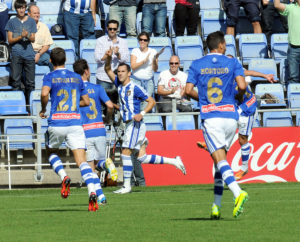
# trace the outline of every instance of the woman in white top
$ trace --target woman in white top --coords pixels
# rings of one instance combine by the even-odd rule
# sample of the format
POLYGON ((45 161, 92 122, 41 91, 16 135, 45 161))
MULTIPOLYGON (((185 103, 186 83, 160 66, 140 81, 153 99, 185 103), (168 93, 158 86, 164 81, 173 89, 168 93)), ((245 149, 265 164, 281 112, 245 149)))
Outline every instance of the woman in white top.
POLYGON ((161 53, 159 53, 154 49, 148 47, 150 40, 150 35, 146 32, 142 32, 138 35, 138 39, 140 47, 132 49, 131 57, 131 61, 132 75, 133 81, 145 89, 151 98, 154 93, 154 83, 153 78, 154 72, 156 72, 158 68, 158 58, 161 53))

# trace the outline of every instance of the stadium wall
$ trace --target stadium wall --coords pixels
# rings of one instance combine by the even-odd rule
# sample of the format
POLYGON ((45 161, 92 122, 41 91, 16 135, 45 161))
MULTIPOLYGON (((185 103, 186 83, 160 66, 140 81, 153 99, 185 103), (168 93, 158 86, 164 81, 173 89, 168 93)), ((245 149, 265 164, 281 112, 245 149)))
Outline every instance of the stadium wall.
MULTIPOLYGON (((204 140, 201 130, 192 130, 188 131, 151 131, 147 132, 147 136, 149 143, 147 150, 147 154, 157 154, 170 157, 181 156, 187 171, 186 177, 177 169, 170 165, 143 165, 147 186, 181 185, 186 184, 209 184, 213 183, 213 162, 208 152, 197 147, 196 142, 204 140)), ((254 128, 252 134, 249 138, 251 149, 249 164, 249 172, 241 182, 242 183, 286 182, 295 182, 300 181, 300 127, 282 127, 280 128, 254 128)), ((240 151, 240 146, 237 139, 237 133, 234 138, 232 146, 228 153, 228 160, 231 165, 234 172, 238 171, 241 164, 240 151)))

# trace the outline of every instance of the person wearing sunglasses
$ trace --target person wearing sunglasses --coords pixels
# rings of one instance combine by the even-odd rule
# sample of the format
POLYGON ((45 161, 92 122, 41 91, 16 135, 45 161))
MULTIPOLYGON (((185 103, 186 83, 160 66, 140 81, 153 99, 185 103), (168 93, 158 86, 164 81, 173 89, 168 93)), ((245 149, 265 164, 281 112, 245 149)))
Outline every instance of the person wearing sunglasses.
POLYGON ((157 94, 160 95, 160 102, 158 105, 159 111, 164 113, 168 112, 172 112, 172 99, 177 99, 177 109, 182 112, 191 112, 192 108, 185 97, 185 87, 187 78, 187 74, 179 70, 180 62, 179 57, 174 55, 170 57, 169 64, 170 68, 161 72, 159 76, 158 81, 157 94))

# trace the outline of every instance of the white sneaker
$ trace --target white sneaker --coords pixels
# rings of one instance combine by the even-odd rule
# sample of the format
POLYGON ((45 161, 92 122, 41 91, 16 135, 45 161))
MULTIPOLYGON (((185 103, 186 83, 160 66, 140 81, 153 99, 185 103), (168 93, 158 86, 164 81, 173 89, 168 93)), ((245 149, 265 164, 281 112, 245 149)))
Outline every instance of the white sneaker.
POLYGON ((131 187, 127 187, 123 186, 123 187, 115 191, 113 191, 114 193, 119 194, 124 194, 132 192, 131 191, 131 187))
POLYGON ((174 164, 177 168, 181 170, 184 175, 186 175, 186 170, 184 165, 180 157, 181 156, 178 156, 175 158, 176 160, 174 164))

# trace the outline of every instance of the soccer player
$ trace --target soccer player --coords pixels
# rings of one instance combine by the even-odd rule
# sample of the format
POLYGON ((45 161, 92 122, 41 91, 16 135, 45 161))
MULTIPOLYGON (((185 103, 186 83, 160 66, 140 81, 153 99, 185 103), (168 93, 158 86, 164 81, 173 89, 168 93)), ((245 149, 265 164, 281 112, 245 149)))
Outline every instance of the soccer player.
POLYGON ((88 107, 82 107, 80 108, 83 127, 85 133, 87 150, 86 154, 88 163, 92 167, 96 192, 98 199, 98 205, 103 205, 107 203, 106 199, 104 195, 101 187, 99 178, 95 170, 95 165, 99 168, 106 170, 110 173, 112 180, 117 181, 117 171, 113 162, 109 157, 106 161, 105 159, 106 151, 106 132, 105 125, 102 118, 102 109, 101 104, 105 104, 107 108, 106 123, 109 123, 111 119, 113 110, 113 104, 108 97, 103 87, 102 86, 93 84, 89 82, 90 74, 90 70, 87 61, 84 59, 79 59, 73 64, 73 68, 76 73, 80 74, 85 86, 89 96, 90 104, 88 107))
POLYGON ((148 95, 146 91, 136 84, 132 83, 130 80, 131 71, 130 66, 125 63, 119 63, 117 70, 117 75, 111 70, 111 63, 112 49, 109 49, 106 53, 108 57, 105 64, 105 70, 111 81, 117 86, 120 102, 120 110, 124 123, 126 124, 122 147, 122 152, 121 156, 123 164, 123 175, 124 183, 123 187, 114 193, 123 194, 131 192, 131 186, 130 181, 133 168, 131 157, 133 151, 138 151, 137 160, 142 163, 155 164, 170 164, 181 170, 184 175, 186 171, 180 157, 172 158, 163 157, 158 155, 146 155, 146 147, 148 142, 145 136, 146 132, 146 127, 142 117, 153 108, 155 104, 154 99, 148 95), (147 105, 143 111, 140 111, 140 105, 142 101, 146 101, 147 105))
POLYGON ((79 74, 70 71, 65 68, 66 55, 64 49, 58 47, 51 50, 50 59, 54 67, 54 71, 49 73, 44 76, 42 89, 41 92, 41 102, 42 108, 40 112, 40 117, 45 118, 46 107, 49 99, 49 93, 51 100, 51 109, 48 121, 49 126, 46 135, 46 142, 47 152, 49 156, 49 161, 54 171, 58 174, 62 181, 61 197, 66 198, 70 195, 70 185, 71 181, 63 167, 62 162, 58 156, 58 149, 62 142, 66 141, 67 146, 71 149, 74 156, 75 161, 80 169, 82 177, 84 180, 88 188, 89 198, 89 206, 88 211, 94 211, 98 210, 97 197, 94 184, 94 179, 92 169, 86 161, 86 157, 85 148, 86 148, 84 131, 81 123, 80 106, 89 106, 90 102, 89 97, 82 80, 79 74))
POLYGON ((214 188, 215 199, 212 208, 211 217, 214 219, 220 219, 221 200, 223 192, 223 180, 233 193, 235 200, 233 212, 233 216, 237 217, 242 213, 244 204, 248 197, 247 192, 242 191, 235 179, 231 168, 227 161, 227 152, 229 148, 236 131, 238 117, 239 117, 235 103, 234 90, 233 86, 235 80, 239 89, 237 97, 241 102, 246 89, 246 83, 244 77, 244 71, 240 63, 235 59, 224 56, 226 49, 226 45, 223 33, 219 31, 208 34, 207 41, 207 45, 210 51, 208 55, 192 62, 189 72, 186 88, 186 93, 194 99, 199 101, 200 111, 204 136, 206 144, 211 155, 215 165, 214 188), (195 85, 198 89, 198 94, 194 89, 195 85))

